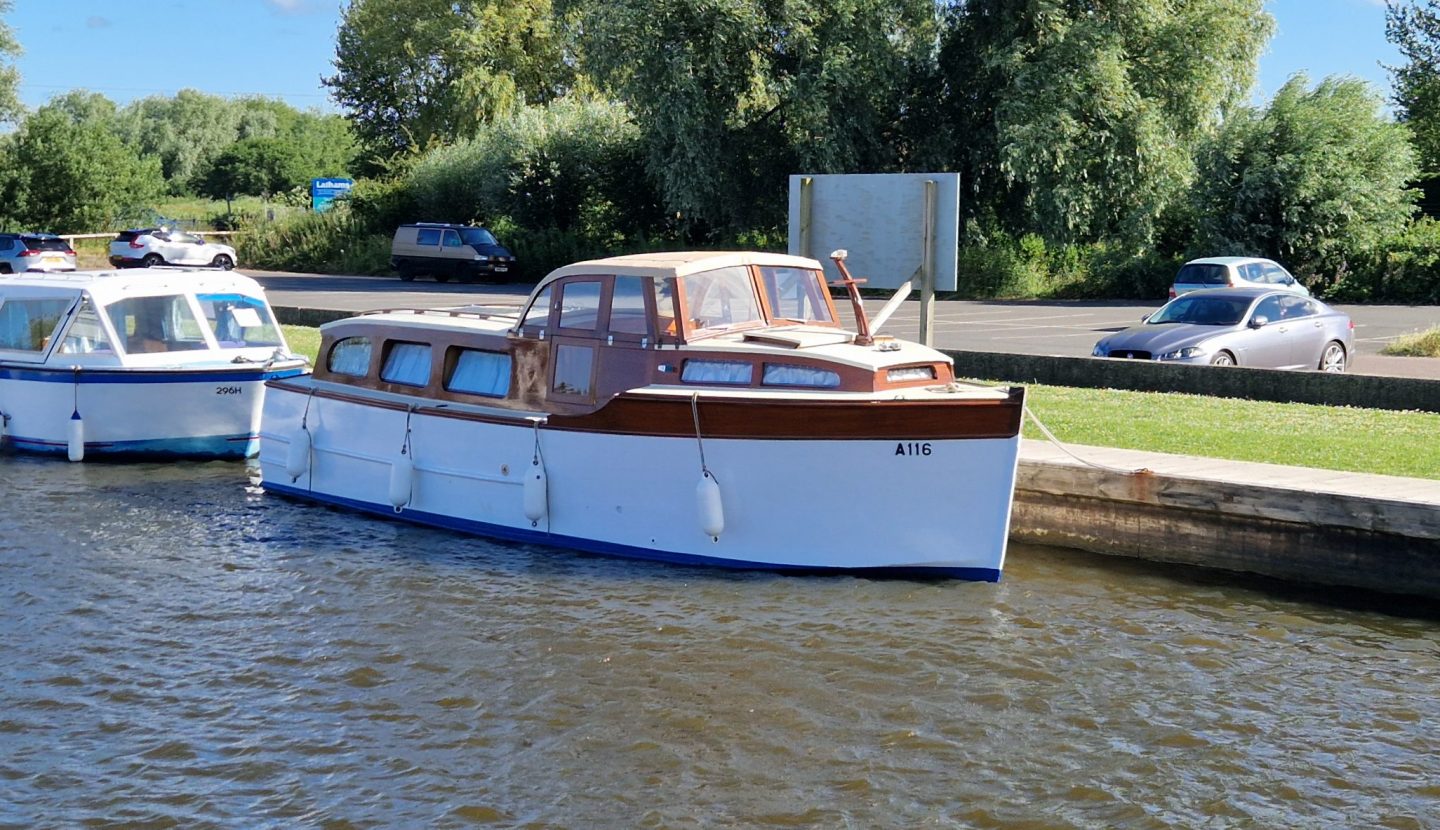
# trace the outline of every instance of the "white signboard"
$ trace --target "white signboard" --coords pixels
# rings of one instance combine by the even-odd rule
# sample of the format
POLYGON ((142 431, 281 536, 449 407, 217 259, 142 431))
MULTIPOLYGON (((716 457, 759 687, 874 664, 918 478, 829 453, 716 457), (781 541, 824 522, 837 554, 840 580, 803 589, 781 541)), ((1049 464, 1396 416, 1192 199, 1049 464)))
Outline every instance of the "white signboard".
POLYGON ((957 283, 959 200, 959 175, 954 173, 919 173, 911 174, 838 174, 790 176, 788 253, 815 258, 825 265, 828 280, 841 278, 828 254, 835 249, 848 250, 847 266, 854 277, 867 279, 866 288, 896 288, 913 278, 918 287, 928 242, 934 262, 935 291, 954 291, 957 283), (931 226, 927 229, 926 182, 933 182, 934 203, 930 207, 931 226))

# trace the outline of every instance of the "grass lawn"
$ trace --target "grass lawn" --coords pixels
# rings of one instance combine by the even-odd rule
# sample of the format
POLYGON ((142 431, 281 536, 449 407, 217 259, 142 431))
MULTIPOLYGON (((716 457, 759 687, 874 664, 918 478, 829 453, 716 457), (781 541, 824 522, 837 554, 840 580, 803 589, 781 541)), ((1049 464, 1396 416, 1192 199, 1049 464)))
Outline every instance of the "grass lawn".
MULTIPOLYGON (((1440 478, 1440 414, 1262 402, 1188 395, 1029 385, 1027 405, 1062 442, 1349 471, 1434 479, 1440 478)), ((320 340, 318 328, 283 326, 290 348, 315 360, 320 340)), ((1044 438, 1027 418, 1025 437, 1044 438)))

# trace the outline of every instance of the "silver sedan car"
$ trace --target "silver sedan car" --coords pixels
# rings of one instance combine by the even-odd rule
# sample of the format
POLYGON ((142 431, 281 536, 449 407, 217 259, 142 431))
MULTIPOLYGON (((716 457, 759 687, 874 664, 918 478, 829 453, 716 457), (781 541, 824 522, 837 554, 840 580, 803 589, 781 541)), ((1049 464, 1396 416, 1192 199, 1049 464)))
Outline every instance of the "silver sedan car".
POLYGON ((1139 359, 1191 364, 1232 365, 1285 369, 1316 369, 1329 372, 1344 372, 1353 354, 1354 325, 1348 316, 1312 298, 1281 290, 1258 288, 1225 288, 1190 292, 1172 300, 1141 324, 1104 337, 1094 346, 1093 355, 1099 357, 1139 359))

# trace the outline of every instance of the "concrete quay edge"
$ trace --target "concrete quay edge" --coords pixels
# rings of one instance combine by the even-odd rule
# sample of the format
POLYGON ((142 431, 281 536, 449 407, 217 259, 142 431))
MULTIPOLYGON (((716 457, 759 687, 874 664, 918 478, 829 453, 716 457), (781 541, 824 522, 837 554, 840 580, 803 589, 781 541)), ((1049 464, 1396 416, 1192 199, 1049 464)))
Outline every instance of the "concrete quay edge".
POLYGON ((1257 574, 1293 582, 1440 599, 1440 481, 1375 475, 1098 447, 1066 445, 1083 463, 1047 441, 1022 440, 1011 526, 1013 540, 1071 547, 1097 553, 1257 574))

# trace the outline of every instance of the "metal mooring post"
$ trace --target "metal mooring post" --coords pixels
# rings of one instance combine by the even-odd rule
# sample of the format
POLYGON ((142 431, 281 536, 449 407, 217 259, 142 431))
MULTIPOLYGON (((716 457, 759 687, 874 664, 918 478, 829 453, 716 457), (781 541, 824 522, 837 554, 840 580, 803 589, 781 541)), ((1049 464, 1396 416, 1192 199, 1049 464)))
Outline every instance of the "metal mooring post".
MULTIPOLYGON (((923 345, 933 347, 933 332, 935 308, 935 249, 938 187, 935 180, 924 180, 924 212, 922 240, 921 307, 919 339, 923 345)), ((804 192, 802 189, 802 205, 804 192)))
POLYGON ((801 257, 813 257, 812 248, 812 217, 813 195, 813 177, 802 177, 800 181, 799 252, 801 257))

